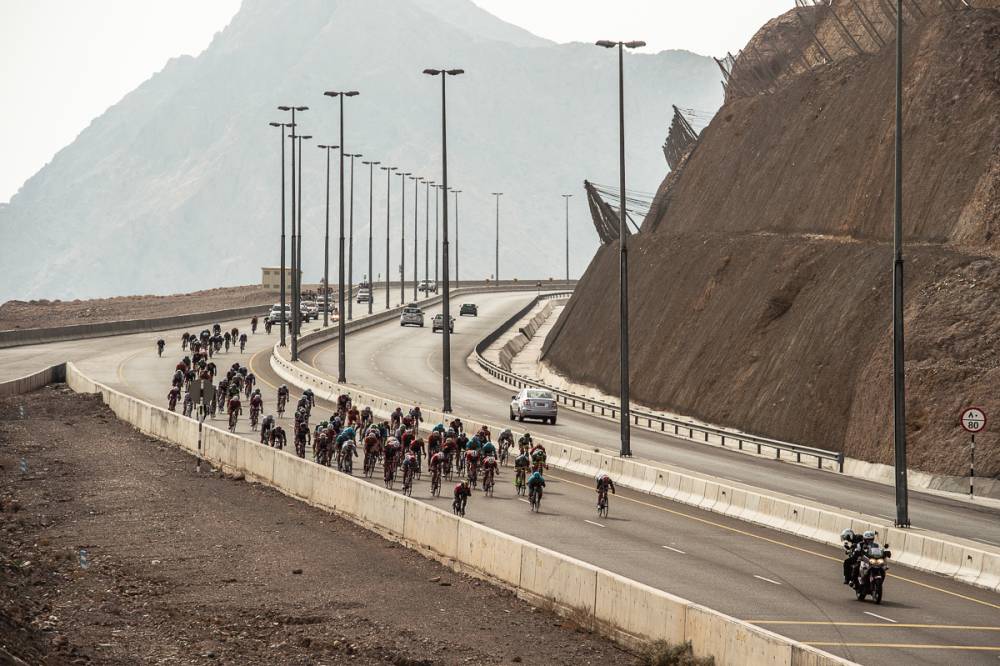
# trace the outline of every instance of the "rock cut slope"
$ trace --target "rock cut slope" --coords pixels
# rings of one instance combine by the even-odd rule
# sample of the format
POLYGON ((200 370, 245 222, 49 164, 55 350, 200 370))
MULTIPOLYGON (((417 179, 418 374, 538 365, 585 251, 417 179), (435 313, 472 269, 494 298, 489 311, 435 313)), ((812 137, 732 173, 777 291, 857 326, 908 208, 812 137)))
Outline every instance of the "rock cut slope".
MULTIPOLYGON (((874 462, 891 462, 891 299, 894 52, 891 45, 872 54, 846 58, 785 77, 768 93, 730 98, 704 132, 680 175, 665 181, 641 230, 630 244, 633 399, 639 403, 762 434, 831 449, 874 462)), ((944 12, 909 22, 905 32, 904 183, 907 288, 906 295, 907 426, 911 467, 938 473, 967 473, 968 441, 957 425, 960 408, 974 402, 1000 417, 1000 300, 1000 238, 1000 10, 982 8, 944 12)), ((560 373, 617 393, 617 244, 601 247, 545 345, 542 359, 560 373)), ((977 454, 977 475, 1000 474, 1000 446, 986 435, 977 454)), ((784 30, 778 44, 789 44, 787 21, 773 21, 784 30)), ((767 45, 768 27, 753 39, 767 45)))

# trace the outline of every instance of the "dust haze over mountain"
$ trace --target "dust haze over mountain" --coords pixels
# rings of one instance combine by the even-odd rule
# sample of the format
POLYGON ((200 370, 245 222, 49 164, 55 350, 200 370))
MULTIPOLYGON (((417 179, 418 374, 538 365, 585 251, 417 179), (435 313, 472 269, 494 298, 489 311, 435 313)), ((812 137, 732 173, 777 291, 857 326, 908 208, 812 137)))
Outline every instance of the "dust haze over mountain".
MULTIPOLYGON (((465 0, 245 0, 240 12, 199 57, 178 57, 99 117, 22 187, 0 214, 5 241, 0 252, 6 271, 0 299, 88 297, 136 293, 164 293, 258 281, 260 266, 278 263, 280 148, 278 132, 267 122, 288 120, 276 104, 309 105, 300 118, 302 132, 315 136, 304 152, 304 271, 307 282, 321 277, 325 159, 315 143, 337 144, 337 102, 321 94, 328 89, 358 89, 362 95, 346 101, 346 149, 435 181, 440 179, 440 82, 420 74, 424 67, 462 67, 467 74, 448 79, 449 180, 459 195, 461 278, 483 278, 493 273, 494 206, 490 191, 501 191, 501 277, 563 275, 563 192, 573 192, 572 271, 578 275, 598 247, 581 187, 584 177, 600 183, 617 183, 617 54, 588 44, 557 45, 496 18, 465 0)), ((654 192, 667 170, 660 147, 670 120, 670 104, 715 111, 723 95, 712 59, 679 50, 626 56, 626 102, 629 189, 654 192)), ((355 279, 363 275, 368 217, 368 170, 357 162, 355 174, 355 279)), ((385 174, 375 171, 375 273, 385 272, 385 174)), ((400 178, 392 177, 392 271, 399 263, 400 178)), ((406 180, 407 242, 413 231, 413 183, 406 180)), ((331 225, 337 225, 336 159, 331 180, 331 225)), ((424 238, 424 190, 421 186, 419 235, 424 238)), ((412 245, 407 252, 407 276, 412 275, 412 245)))

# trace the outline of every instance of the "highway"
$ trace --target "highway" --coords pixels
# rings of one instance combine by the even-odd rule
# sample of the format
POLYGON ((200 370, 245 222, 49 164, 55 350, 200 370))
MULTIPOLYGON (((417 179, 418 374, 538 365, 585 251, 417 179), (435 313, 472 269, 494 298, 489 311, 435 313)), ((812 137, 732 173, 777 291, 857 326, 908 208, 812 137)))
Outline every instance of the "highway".
MULTIPOLYGON (((467 517, 863 663, 877 664, 920 663, 996 663, 1000 652, 1000 595, 894 566, 886 587, 886 602, 879 606, 855 601, 852 592, 840 582, 840 552, 832 548, 631 491, 622 491, 611 499, 611 517, 597 518, 591 479, 552 470, 541 514, 533 515, 509 486, 509 474, 503 476, 493 499, 474 494, 467 517)), ((423 403, 438 405, 440 337, 425 329, 403 329, 393 322, 350 335, 348 377, 355 383, 396 395, 413 395, 423 403)), ((80 368, 96 379, 154 403, 164 405, 172 368, 180 356, 179 331, 67 343, 65 349, 35 354, 39 367, 58 361, 59 354, 74 354, 80 368), (161 336, 168 340, 167 354, 158 359, 152 341, 161 336)), ((454 366, 456 411, 497 421, 505 417, 509 392, 486 382, 466 369, 464 357, 480 338, 530 298, 531 294, 495 294, 469 297, 480 305, 481 317, 456 320, 454 366)), ((260 379, 267 406, 273 406, 275 376, 266 360, 277 334, 252 336, 245 359, 260 379)), ((588 431, 608 447, 615 438, 599 434, 613 424, 564 411, 557 427, 531 426, 584 442, 588 431)), ((0 351, 0 364, 8 375, 8 363, 28 371, 26 354, 15 349, 0 351)), ((426 477, 417 484, 413 497, 448 508, 449 499, 431 499, 426 477)), ((327 369, 337 356, 321 349, 303 356, 327 369)), ((770 471, 793 476, 810 470, 771 462, 770 471)), ((649 436, 642 445, 672 451, 675 445, 664 438, 649 436)), ((241 355, 231 352, 215 358, 220 367, 241 355)), ((239 431, 255 438, 243 418, 239 431)), ((320 416, 333 406, 320 403, 320 416)), ((765 461, 745 458, 757 466, 765 461)))

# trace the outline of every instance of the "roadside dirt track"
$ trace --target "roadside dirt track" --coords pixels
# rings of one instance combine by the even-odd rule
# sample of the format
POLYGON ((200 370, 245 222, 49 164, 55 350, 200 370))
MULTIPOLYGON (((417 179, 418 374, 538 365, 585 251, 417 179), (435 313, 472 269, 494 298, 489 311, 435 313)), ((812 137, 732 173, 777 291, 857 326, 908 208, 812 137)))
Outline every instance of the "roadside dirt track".
POLYGON ((62 385, 0 401, 0 664, 191 664, 214 663, 245 664, 632 664, 638 660, 614 645, 485 583, 463 576, 332 515, 290 499, 270 489, 223 476, 206 465, 198 475, 193 457, 119 423, 96 397, 76 395, 62 385))

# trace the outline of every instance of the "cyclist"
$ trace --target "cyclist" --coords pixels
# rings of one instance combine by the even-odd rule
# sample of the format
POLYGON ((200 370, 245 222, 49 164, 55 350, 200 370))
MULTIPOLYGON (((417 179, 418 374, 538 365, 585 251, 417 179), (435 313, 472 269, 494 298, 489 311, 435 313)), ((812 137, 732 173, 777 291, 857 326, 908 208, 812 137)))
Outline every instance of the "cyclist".
POLYGON ((371 409, 369 406, 365 406, 361 411, 360 415, 361 425, 362 429, 367 429, 373 422, 373 414, 371 409))
POLYGON ((240 352, 243 353, 248 339, 246 333, 242 333, 239 337, 240 352))
POLYGON ((231 336, 234 346, 236 343, 239 335, 239 331, 238 327, 234 327, 231 331, 231 336))
POLYGON ((421 410, 419 406, 415 406, 409 411, 409 415, 415 424, 419 424, 423 421, 422 414, 421 410))
POLYGON ((161 338, 156 341, 156 345, 159 357, 161 357, 164 350, 165 345, 165 341, 161 338))
POLYGON ((453 494, 454 498, 453 503, 453 511, 457 514, 464 516, 465 514, 466 504, 468 499, 471 495, 471 490, 468 482, 464 480, 455 485, 453 494))
POLYGON ((224 335, 223 337, 224 341, 224 347, 226 352, 228 352, 230 346, 231 336, 229 331, 227 331, 224 335))
POLYGON ((496 457, 492 455, 489 455, 484 457, 482 464, 483 476, 483 488, 484 492, 490 493, 494 485, 494 481, 495 475, 498 469, 498 463, 496 457))
POLYGON ((424 440, 421 438, 414 438, 409 445, 409 451, 416 456, 417 464, 416 472, 419 474, 421 471, 421 467, 422 459, 426 452, 424 440))
POLYGON ((230 431, 235 431, 236 424, 239 416, 242 412, 242 408, 239 394, 238 392, 230 396, 228 403, 228 410, 230 431))
POLYGON ((453 429, 457 433, 463 432, 463 424, 460 418, 454 418, 449 425, 451 429, 453 429))
POLYGON ((314 460, 324 466, 329 466, 330 459, 329 440, 325 432, 320 431, 313 440, 314 448, 314 460))
POLYGON ((526 483, 531 500, 531 504, 534 505, 541 500, 543 493, 543 489, 545 486, 545 481, 541 472, 536 470, 527 478, 526 483))
POLYGON ((515 469, 515 487, 518 491, 520 495, 526 482, 527 474, 530 467, 530 458, 527 453, 523 453, 516 458, 514 463, 515 469))
POLYGON ((616 494, 616 489, 612 480, 608 474, 602 471, 597 474, 596 479, 596 490, 598 497, 598 507, 600 507, 606 502, 607 494, 609 488, 613 495, 616 494))
POLYGON ((251 319, 250 323, 251 329, 252 334, 255 334, 258 326, 258 320, 257 316, 253 316, 251 319))
POLYGON ((407 452, 404 457, 402 464, 403 472, 403 480, 404 488, 411 486, 413 478, 418 470, 418 463, 416 455, 411 452, 407 452))
POLYGON ((176 369, 174 373, 172 380, 172 386, 176 388, 180 388, 183 384, 184 380, 184 371, 181 369, 176 369))
POLYGON ((182 413, 184 416, 191 417, 193 413, 194 404, 193 399, 191 395, 190 390, 186 391, 185 392, 183 400, 182 413))
POLYGON ((400 427, 402 423, 403 415, 402 408, 397 406, 397 408, 392 412, 391 417, 391 429, 394 431, 400 427))
POLYGON ((187 345, 190 337, 189 333, 185 332, 184 332, 181 337, 182 341, 182 350, 186 350, 187 349, 187 345))
POLYGON ((360 418, 360 412, 356 406, 352 405, 347 412, 347 422, 349 426, 355 426, 359 424, 360 418))
POLYGON ((256 427, 256 422, 263 408, 263 401, 260 389, 256 389, 250 396, 250 416, 252 427, 256 427))
POLYGON ((297 421, 295 428, 295 442, 296 454, 301 458, 305 458, 305 452, 307 444, 311 438, 311 434, 308 426, 308 422, 304 420, 297 421))
POLYGON ((283 415, 289 395, 289 391, 287 385, 283 384, 277 389, 277 412, 279 417, 283 415))
POLYGON ((469 448, 465 453, 465 458, 468 478, 473 487, 477 486, 477 481, 480 457, 480 453, 478 449, 474 448, 469 448))
POLYGON ((311 410, 311 405, 308 395, 303 394, 300 398, 297 404, 297 411, 302 411, 307 419, 309 415, 311 410))
POLYGON ((440 486, 440 480, 443 469, 445 465, 446 455, 440 451, 431 455, 428 465, 432 478, 432 491, 440 486))
POLYGON ((495 457, 497 454, 496 446, 494 445, 492 441, 486 440, 482 445, 480 451, 483 458, 490 457, 495 457))
POLYGON ((509 428, 502 431, 498 437, 500 460, 501 464, 505 463, 508 456, 509 449, 514 443, 514 439, 512 431, 509 428))
POLYGON ((395 469, 398 465, 399 461, 398 459, 402 449, 400 442, 395 437, 389 439, 384 448, 384 454, 383 465, 395 469))
POLYGON ((271 437, 271 431, 275 426, 275 420, 274 416, 269 414, 264 417, 261 423, 261 430, 260 428, 261 435, 260 440, 261 444, 269 444, 271 437))
POLYGON ((282 426, 276 424, 270 433, 270 444, 271 446, 280 450, 283 449, 286 444, 286 434, 282 426))
POLYGON ((338 469, 340 469, 350 475, 353 469, 353 459, 358 457, 357 448, 354 439, 352 438, 343 442, 339 452, 338 463, 338 469))
POLYGON ((269 335, 271 333, 272 327, 272 323, 269 317, 264 321, 265 333, 269 335))
POLYGON ((531 452, 530 456, 532 464, 533 471, 539 471, 547 468, 546 462, 547 456, 545 449, 540 445, 536 445, 531 452))
POLYGON ((533 443, 532 438, 529 432, 525 432, 518 440, 519 452, 522 453, 528 453, 533 443))
MULTIPOLYGON (((349 395, 345 394, 338 395, 337 404, 337 410, 342 419, 346 416, 347 411, 351 404, 351 400, 349 395)), ((311 392, 307 388, 307 392, 311 392)))
POLYGON ((441 448, 441 432, 436 430, 432 430, 428 437, 426 445, 427 449, 427 455, 431 456, 438 452, 441 448))
POLYGON ((245 385, 246 391, 248 395, 250 394, 255 385, 256 377, 252 372, 248 372, 245 379, 245 385))
POLYGON ((180 389, 177 385, 173 385, 168 394, 168 402, 170 411, 175 411, 176 405, 180 398, 180 389))
POLYGON ((303 393, 304 397, 308 398, 310 411, 311 411, 311 408, 315 406, 315 397, 313 391, 307 387, 303 393))

